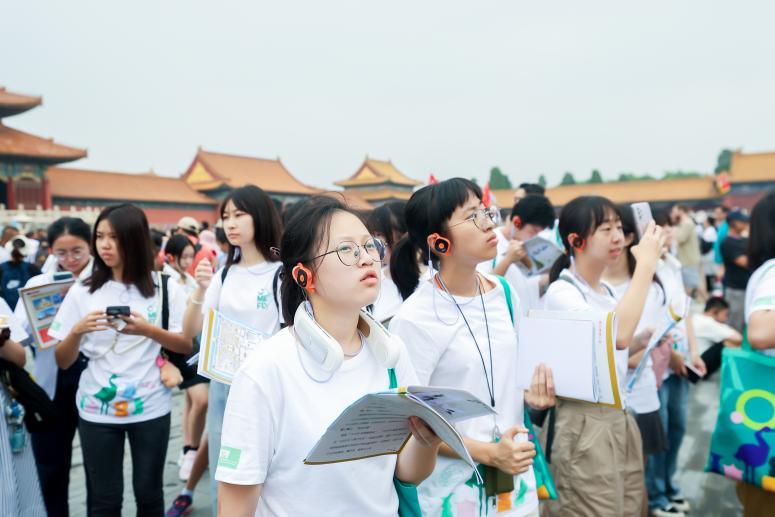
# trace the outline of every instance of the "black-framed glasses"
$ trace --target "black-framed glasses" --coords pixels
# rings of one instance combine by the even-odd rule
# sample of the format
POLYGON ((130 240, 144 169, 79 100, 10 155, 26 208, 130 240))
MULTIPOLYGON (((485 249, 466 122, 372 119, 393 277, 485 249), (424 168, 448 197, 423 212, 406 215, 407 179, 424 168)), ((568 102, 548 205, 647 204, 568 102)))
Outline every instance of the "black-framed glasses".
POLYGON ((385 253, 385 245, 380 239, 374 238, 369 238, 362 246, 352 241, 343 241, 338 244, 336 248, 313 258, 313 260, 323 257, 332 253, 336 253, 340 261, 347 266, 352 266, 357 264, 361 256, 361 248, 365 251, 368 256, 375 261, 380 262, 384 259, 385 253))
POLYGON ((475 212, 461 221, 448 226, 450 228, 463 224, 469 221, 471 221, 482 231, 489 229, 486 227, 488 222, 495 224, 498 216, 497 210, 493 207, 479 209, 475 212))

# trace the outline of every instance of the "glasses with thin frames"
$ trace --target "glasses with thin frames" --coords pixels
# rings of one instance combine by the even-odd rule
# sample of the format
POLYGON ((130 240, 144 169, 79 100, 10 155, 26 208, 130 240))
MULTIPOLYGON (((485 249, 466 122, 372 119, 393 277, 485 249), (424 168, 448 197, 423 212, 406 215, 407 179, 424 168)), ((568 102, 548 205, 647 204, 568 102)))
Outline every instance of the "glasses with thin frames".
POLYGON ((75 261, 78 261, 85 257, 88 253, 88 251, 82 248, 76 248, 68 251, 61 250, 54 252, 55 257, 59 262, 66 260, 68 257, 75 261))
POLYGON ((479 209, 461 221, 448 226, 449 229, 465 223, 471 220, 476 226, 476 227, 483 231, 489 229, 486 227, 488 222, 494 224, 497 220, 497 211, 494 207, 492 207, 479 209))
POLYGON ((361 248, 366 252, 369 257, 375 261, 380 262, 384 259, 385 253, 385 244, 380 240, 376 238, 369 238, 362 246, 352 241, 343 241, 338 244, 336 248, 313 258, 313 260, 320 258, 333 253, 336 253, 340 261, 347 266, 353 266, 357 264, 361 256, 361 248))

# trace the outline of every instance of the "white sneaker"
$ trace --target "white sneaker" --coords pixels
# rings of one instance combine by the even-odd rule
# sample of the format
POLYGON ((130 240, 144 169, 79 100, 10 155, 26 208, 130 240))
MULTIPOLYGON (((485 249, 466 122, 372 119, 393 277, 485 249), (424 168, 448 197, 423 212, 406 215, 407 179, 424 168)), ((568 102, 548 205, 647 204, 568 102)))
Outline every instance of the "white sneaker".
POLYGON ((667 506, 660 508, 656 508, 650 511, 653 517, 686 517, 686 514, 672 504, 668 504, 667 506))
POLYGON ((672 506, 685 513, 689 513, 691 508, 689 503, 687 499, 682 498, 678 498, 672 499, 671 497, 670 502, 672 506))
POLYGON ((193 450, 189 450, 183 457, 179 471, 179 477, 181 481, 187 481, 190 475, 195 459, 196 459, 197 451, 193 450))

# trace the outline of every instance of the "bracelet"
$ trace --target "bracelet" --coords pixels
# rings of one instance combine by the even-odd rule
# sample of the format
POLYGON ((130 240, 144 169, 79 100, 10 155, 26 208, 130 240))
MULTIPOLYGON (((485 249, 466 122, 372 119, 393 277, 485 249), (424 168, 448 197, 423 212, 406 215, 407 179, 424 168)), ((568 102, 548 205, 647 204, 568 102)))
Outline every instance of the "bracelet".
POLYGON ((204 300, 199 301, 195 300, 193 295, 192 294, 189 298, 189 301, 194 304, 197 305, 203 305, 204 301, 204 300))

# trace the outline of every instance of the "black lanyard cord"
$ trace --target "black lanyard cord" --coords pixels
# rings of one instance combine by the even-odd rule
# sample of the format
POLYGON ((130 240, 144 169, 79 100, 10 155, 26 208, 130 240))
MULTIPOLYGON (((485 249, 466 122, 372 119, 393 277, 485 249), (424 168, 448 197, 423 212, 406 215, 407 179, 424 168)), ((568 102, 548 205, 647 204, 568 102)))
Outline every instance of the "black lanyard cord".
POLYGON ((447 289, 440 274, 438 274, 439 281, 444 290, 449 295, 463 319, 475 345, 480 358, 484 373, 487 387, 490 398, 491 407, 495 408, 494 381, 494 376, 493 361, 491 343, 488 320, 482 292, 481 282, 477 282, 478 291, 484 315, 488 345, 490 368, 490 373, 488 374, 483 354, 470 325, 464 313, 454 297, 447 289))

